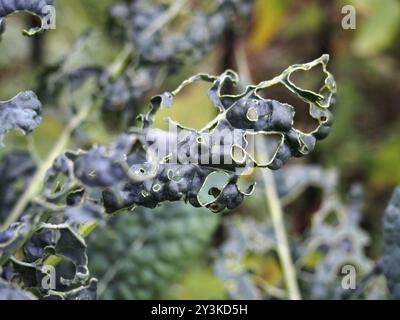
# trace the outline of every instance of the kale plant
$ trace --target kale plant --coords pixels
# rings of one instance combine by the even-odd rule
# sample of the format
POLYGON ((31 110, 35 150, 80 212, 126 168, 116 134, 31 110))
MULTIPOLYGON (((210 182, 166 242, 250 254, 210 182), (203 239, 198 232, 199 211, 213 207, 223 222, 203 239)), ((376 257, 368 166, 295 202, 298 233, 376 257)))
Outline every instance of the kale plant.
MULTIPOLYGON (((183 80, 177 88, 149 98, 150 94, 168 86, 162 82, 190 64, 200 61, 228 32, 242 32, 253 11, 253 0, 219 0, 208 6, 190 4, 192 11, 184 25, 176 29, 177 17, 187 1, 176 1, 169 5, 155 1, 136 0, 115 4, 109 10, 106 37, 117 39, 122 49, 114 60, 97 64, 84 57, 86 48, 94 50, 90 32, 82 35, 64 59, 46 68, 36 91, 23 91, 8 101, 0 102, 0 144, 8 130, 17 129, 29 134, 40 125, 42 109, 56 111, 65 128, 47 156, 39 162, 34 152, 14 150, 1 156, 0 209, 0 299, 89 299, 104 298, 156 298, 210 241, 220 219, 212 213, 228 212, 239 207, 256 189, 257 172, 277 171, 274 179, 260 183, 265 189, 277 187, 277 195, 269 193, 271 202, 278 201, 278 207, 299 194, 306 185, 315 183, 324 190, 324 205, 316 216, 308 238, 292 244, 290 253, 279 214, 272 227, 227 216, 221 224, 228 231, 215 262, 216 275, 233 285, 228 291, 231 298, 297 298, 294 274, 285 274, 286 288, 277 291, 255 285, 253 277, 243 269, 229 270, 231 262, 240 265, 248 251, 265 252, 278 245, 277 253, 285 269, 290 267, 292 254, 299 273, 310 273, 312 281, 301 283, 310 297, 343 296, 334 280, 335 271, 350 257, 366 270, 372 268, 363 251, 368 239, 359 228, 359 209, 343 205, 336 194, 336 181, 324 171, 316 168, 281 168, 291 159, 309 155, 320 141, 329 135, 333 121, 332 109, 336 100, 336 82, 328 69, 329 55, 325 54, 311 62, 291 65, 273 79, 249 85, 241 74, 229 69, 218 75, 200 73, 183 80), (208 98, 215 111, 215 118, 199 130, 185 126, 168 118, 169 131, 156 128, 155 119, 162 108, 173 108, 183 89, 198 82, 206 83, 208 98), (269 98, 267 88, 281 86, 308 106, 309 116, 317 125, 310 131, 301 131, 294 120, 296 106, 269 98), (108 144, 95 144, 86 138, 85 124, 93 120, 112 128, 115 124, 107 117, 112 114, 119 114, 121 125, 118 137, 108 144), (315 91, 297 86, 291 78, 296 72, 307 71, 321 66, 323 78, 322 86, 315 91), (324 217, 336 207, 341 224, 335 228, 325 223, 324 217), (320 264, 311 267, 304 260, 318 249, 324 253, 320 264), (115 274, 119 269, 134 274, 127 279, 115 274), (140 110, 141 101, 150 100, 147 111, 140 110), (130 252, 123 261, 115 261, 125 252, 130 252), (94 260, 89 265, 88 254, 94 260), (72 62, 81 59, 76 67, 72 62), (109 256, 110 245, 115 247, 109 256)), ((387 211, 385 221, 385 255, 377 268, 386 274, 390 293, 398 298, 398 277, 391 266, 396 263, 396 206, 397 197, 387 211)), ((42 19, 42 25, 23 32, 27 37, 47 31, 43 20, 48 18, 48 6, 54 3, 49 0, 0 0, 0 25, 3 32, 5 16, 25 10, 42 19)))

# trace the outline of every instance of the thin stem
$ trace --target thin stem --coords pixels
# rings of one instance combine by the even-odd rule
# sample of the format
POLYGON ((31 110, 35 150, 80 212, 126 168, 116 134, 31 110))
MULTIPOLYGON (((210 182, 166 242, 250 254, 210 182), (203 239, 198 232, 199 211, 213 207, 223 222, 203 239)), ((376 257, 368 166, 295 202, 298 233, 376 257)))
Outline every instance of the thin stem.
POLYGON ((273 297, 280 299, 287 299, 287 293, 283 290, 280 288, 276 287, 273 285, 269 284, 266 280, 261 277, 256 277, 257 281, 261 283, 263 288, 266 290, 267 294, 268 294, 273 297))
POLYGON ((134 49, 133 45, 131 43, 127 43, 122 49, 114 61, 113 61, 108 69, 108 75, 111 80, 115 81, 126 69, 129 65, 132 59, 132 53, 134 49))
MULTIPOLYGON (((268 211, 270 212, 273 225, 277 240, 277 248, 278 256, 282 266, 284 279, 287 287, 289 300, 300 300, 301 296, 297 281, 297 276, 295 267, 290 254, 289 243, 284 222, 282 206, 279 197, 277 193, 276 186, 272 171, 268 169, 261 169, 263 182, 264 182, 264 194, 267 201, 268 211)), ((251 82, 251 75, 245 52, 241 46, 239 46, 236 57, 239 73, 242 77, 244 79, 251 82)), ((260 139, 255 139, 256 147, 260 158, 260 163, 267 163, 268 153, 267 149, 260 139)), ((271 80, 261 83, 266 87, 275 84, 281 80, 282 76, 278 76, 271 80)))
MULTIPOLYGON (((264 184, 264 194, 267 201, 268 211, 270 212, 273 225, 277 240, 277 250, 280 261, 282 265, 283 273, 288 291, 288 295, 291 300, 300 300, 301 298, 300 292, 297 281, 296 270, 290 254, 289 244, 283 217, 282 207, 277 193, 275 181, 271 170, 267 169, 262 169, 262 176, 264 184)), ((267 152, 265 146, 258 140, 256 145, 259 153, 265 157, 267 152)))
POLYGON ((173 4, 159 17, 143 32, 142 36, 145 38, 149 38, 162 28, 179 14, 180 11, 186 6, 187 2, 187 0, 175 0, 173 4))

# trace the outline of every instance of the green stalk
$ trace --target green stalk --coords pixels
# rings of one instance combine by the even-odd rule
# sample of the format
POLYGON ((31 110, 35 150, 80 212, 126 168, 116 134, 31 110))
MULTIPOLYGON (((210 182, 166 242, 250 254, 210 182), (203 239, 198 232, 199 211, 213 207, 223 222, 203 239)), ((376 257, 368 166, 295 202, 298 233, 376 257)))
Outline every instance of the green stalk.
POLYGON ((187 0, 175 0, 168 9, 149 26, 147 28, 143 33, 142 36, 145 38, 150 38, 155 33, 161 29, 173 19, 177 16, 186 5, 187 4, 187 0))
MULTIPOLYGON (((300 300, 301 296, 297 281, 297 276, 295 267, 290 254, 289 243, 284 222, 282 206, 276 190, 276 186, 272 171, 266 167, 261 170, 262 177, 264 184, 264 192, 269 212, 271 216, 273 226, 277 240, 277 251, 288 293, 289 299, 294 300, 300 300)), ((241 46, 236 53, 236 59, 241 77, 246 82, 251 83, 251 75, 245 52, 241 46)), ((261 158, 261 163, 267 163, 266 158, 268 158, 268 152, 260 139, 255 139, 258 156, 261 158)), ((282 79, 282 74, 269 81, 264 82, 265 87, 267 87, 277 83, 282 79)))
MULTIPOLYGON (((298 287, 296 270, 290 254, 289 243, 283 216, 283 212, 279 197, 276 190, 276 186, 272 171, 266 168, 261 170, 262 172, 262 177, 264 184, 264 194, 267 201, 268 210, 271 215, 272 222, 277 240, 277 251, 282 267, 284 277, 288 292, 289 299, 294 300, 300 300, 301 298, 299 287, 298 287)), ((256 145, 260 155, 267 156, 267 152, 265 147, 259 139, 256 145)))

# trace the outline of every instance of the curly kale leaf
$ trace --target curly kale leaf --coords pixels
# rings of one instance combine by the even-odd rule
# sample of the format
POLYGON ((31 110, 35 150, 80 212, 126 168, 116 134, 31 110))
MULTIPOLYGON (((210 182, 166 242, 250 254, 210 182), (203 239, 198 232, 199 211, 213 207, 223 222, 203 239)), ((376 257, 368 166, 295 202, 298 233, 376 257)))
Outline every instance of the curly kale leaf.
POLYGON ((11 100, 0 102, 0 146, 2 146, 3 135, 8 131, 12 129, 17 129, 21 130, 26 134, 31 132, 41 123, 41 114, 42 106, 35 93, 31 91, 26 91, 18 94, 13 98, 11 100))
MULTIPOLYGON (((40 124, 41 118, 40 116, 42 105, 33 91, 25 91, 18 94, 13 98, 7 101, 0 101, 0 148, 3 144, 3 136, 9 129, 20 129, 25 133, 29 133, 33 130, 40 124)), ((26 11, 39 17, 42 22, 42 26, 30 29, 29 31, 24 30, 24 35, 33 35, 43 30, 43 23, 48 14, 48 6, 53 4, 53 0, 0 0, 0 37, 5 29, 5 18, 9 15, 21 11, 26 11)))
MULTIPOLYGON (((42 20, 46 18, 49 13, 48 9, 47 11, 48 6, 53 5, 54 0, 0 0, 0 27, 1 31, 4 31, 5 18, 9 15, 17 12, 24 11, 28 12, 38 17, 42 20)), ((42 31, 44 26, 39 27, 35 27, 28 30, 23 30, 23 34, 30 36, 42 31)))
POLYGON ((49 207, 49 203, 40 202, 29 206, 29 211, 20 221, 13 224, 5 231, 0 232, 0 266, 6 266, 13 276, 6 277, 20 279, 23 283, 23 287, 32 291, 40 298, 53 299, 80 299, 94 297, 95 285, 90 277, 86 252, 87 247, 85 241, 80 233, 81 229, 86 223, 96 221, 101 213, 93 203, 84 203, 80 204, 77 202, 69 207, 58 206, 54 205, 49 207), (42 284, 47 281, 49 268, 55 271, 55 279, 51 278, 50 283, 55 284, 47 287, 42 284), (41 223, 41 221, 48 221, 48 223, 41 223))
MULTIPOLYGON (((27 208, 34 211, 37 221, 46 221, 46 223, 36 223, 32 229, 33 235, 22 247, 24 254, 23 260, 15 256, 15 248, 22 246, 12 229, 12 249, 6 249, 6 256, 12 254, 13 266, 28 288, 32 288, 41 297, 53 296, 64 297, 66 293, 88 285, 90 276, 87 266, 86 245, 83 231, 88 224, 101 222, 105 211, 110 213, 138 206, 153 208, 165 201, 185 201, 196 207, 205 207, 216 212, 237 207, 254 190, 254 184, 244 188, 240 182, 243 173, 256 167, 278 169, 292 157, 301 157, 311 152, 317 141, 326 136, 332 123, 330 108, 336 91, 335 82, 326 68, 329 56, 324 56, 309 63, 292 66, 273 79, 256 85, 246 87, 242 93, 235 95, 224 94, 224 86, 239 84, 239 76, 230 69, 218 77, 204 74, 194 76, 183 82, 176 90, 152 98, 149 112, 142 116, 143 127, 140 132, 132 131, 122 135, 112 144, 96 146, 86 151, 67 152, 59 157, 47 173, 44 183, 44 192, 27 208), (218 112, 217 117, 202 130, 187 128, 171 120, 169 124, 177 130, 168 132, 153 128, 154 117, 161 108, 173 107, 175 98, 183 88, 197 81, 209 82, 208 97, 218 112), (310 117, 317 120, 319 126, 311 132, 303 132, 297 129, 293 120, 295 108, 287 104, 259 96, 260 91, 276 84, 282 84, 310 105, 310 117), (313 92, 302 89, 290 82, 290 75, 297 70, 308 70, 321 64, 325 77, 325 83, 319 92, 313 92), (249 148, 252 138, 257 135, 268 137, 272 135, 279 138, 269 161, 263 162, 258 161, 255 153, 249 148), (43 269, 48 263, 57 260, 57 288, 52 292, 41 287, 41 282, 46 274, 43 269), (234 156, 233 148, 238 148, 242 154, 241 160, 234 156), (209 150, 207 157, 203 157, 201 151, 209 150), (232 135, 233 140, 226 139, 232 135)), ((2 266, 9 257, 5 256, 2 261, 2 266)))
POLYGON ((12 266, 15 273, 19 275, 24 284, 24 288, 28 288, 37 294, 37 296, 43 298, 60 298, 64 299, 87 298, 95 294, 95 279, 91 279, 87 265, 86 244, 83 238, 74 227, 66 223, 57 224, 43 223, 35 231, 28 241, 23 246, 24 259, 19 259, 15 257, 11 257, 12 266), (49 279, 49 275, 56 278, 50 278, 51 285, 43 286, 49 279), (57 260, 57 263, 52 263, 51 260, 57 260))
MULTIPOLYGON (((126 133, 109 146, 97 146, 87 151, 69 152, 59 158, 47 175, 45 196, 50 202, 77 188, 73 183, 78 180, 81 189, 85 190, 85 197, 105 206, 107 213, 138 205, 153 208, 162 202, 183 200, 197 207, 206 207, 217 212, 226 208, 232 209, 240 205, 244 198, 253 192, 254 184, 244 189, 240 184, 240 175, 255 167, 267 167, 271 169, 279 169, 292 157, 300 157, 306 155, 312 151, 317 141, 327 136, 332 122, 332 115, 329 109, 336 91, 335 83, 332 76, 326 68, 329 57, 325 55, 312 62, 290 67, 272 80, 248 87, 240 95, 231 95, 223 94, 223 88, 228 84, 236 84, 240 81, 236 73, 229 70, 219 76, 200 74, 186 80, 175 90, 152 98, 149 113, 142 115, 143 127, 142 133, 126 133), (216 118, 204 128, 198 131, 170 120, 170 125, 175 131, 167 132, 153 128, 154 117, 161 108, 173 107, 174 99, 183 88, 196 81, 203 81, 211 84, 208 93, 211 102, 219 112, 216 118), (293 120, 295 107, 274 100, 262 98, 259 94, 261 90, 280 83, 284 85, 310 105, 310 116, 318 121, 318 127, 310 132, 303 132, 297 129, 293 120), (296 87, 290 80, 290 75, 297 70, 308 70, 318 65, 322 65, 326 81, 318 93, 313 92, 296 87), (266 138, 274 136, 278 141, 268 162, 258 161, 250 142, 256 137, 266 138), (235 148, 243 154, 241 160, 234 156, 235 148), (52 193, 50 185, 59 185, 56 194, 52 193), (220 181, 216 187, 212 181, 217 175, 220 181), (212 197, 205 200, 202 194, 212 197)), ((270 142, 262 140, 267 146, 270 142)))
POLYGON ((394 299, 400 299, 400 267, 399 269, 400 261, 400 187, 397 187, 394 191, 388 206, 385 211, 384 218, 384 253, 381 264, 383 272, 386 278, 389 291, 394 299))
POLYGON ((236 96, 221 94, 225 84, 236 84, 239 80, 237 74, 232 71, 227 71, 218 77, 203 74, 197 75, 185 81, 175 91, 165 93, 152 99, 150 111, 142 116, 144 132, 148 133, 146 140, 154 154, 169 144, 170 135, 165 135, 165 139, 158 139, 151 129, 156 113, 163 107, 172 107, 175 96, 186 86, 196 81, 210 82, 211 86, 208 93, 211 102, 219 111, 219 115, 208 125, 200 131, 185 127, 171 120, 169 125, 177 127, 177 150, 168 150, 168 156, 158 159, 159 163, 154 166, 151 162, 140 164, 129 164, 130 169, 137 177, 141 174, 152 178, 137 182, 127 183, 116 199, 106 192, 104 202, 116 208, 120 202, 123 206, 140 205, 152 207, 161 201, 183 199, 195 206, 206 206, 217 212, 225 208, 232 209, 241 203, 245 195, 251 193, 252 187, 242 191, 237 183, 241 172, 253 167, 267 167, 271 169, 279 169, 292 157, 300 157, 311 152, 317 141, 326 137, 332 123, 332 115, 329 108, 336 91, 335 83, 332 76, 325 68, 329 57, 325 55, 311 63, 300 65, 294 65, 272 80, 263 82, 255 86, 248 86, 244 92, 236 96), (305 133, 295 128, 293 120, 295 110, 292 106, 260 97, 259 91, 278 83, 282 83, 310 105, 310 116, 318 121, 318 127, 311 132, 305 133), (308 70, 319 64, 322 65, 325 76, 325 83, 318 93, 313 92, 296 87, 290 80, 290 75, 297 70, 308 70), (269 163, 257 162, 255 155, 247 149, 251 135, 278 136, 280 141, 269 163), (216 171, 224 171, 228 182, 221 188, 205 190, 216 195, 215 200, 205 204, 200 201, 198 196, 210 175, 216 171), (213 154, 212 150, 221 135, 236 131, 233 140, 220 142, 219 154, 213 154), (240 149, 244 156, 240 161, 232 156, 235 148, 240 149), (195 152, 201 149, 211 151, 205 163, 201 153, 195 152), (216 164, 209 161, 214 157, 226 159, 227 155, 230 160, 216 164))

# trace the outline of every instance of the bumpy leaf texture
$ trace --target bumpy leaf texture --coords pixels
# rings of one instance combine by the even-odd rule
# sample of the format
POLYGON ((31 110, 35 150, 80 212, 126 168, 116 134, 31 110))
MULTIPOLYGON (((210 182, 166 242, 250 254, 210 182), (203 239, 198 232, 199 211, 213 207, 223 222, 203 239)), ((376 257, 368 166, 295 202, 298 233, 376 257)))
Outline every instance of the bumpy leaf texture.
POLYGON ((31 91, 26 91, 20 93, 10 100, 6 101, 0 102, 0 146, 3 145, 2 139, 4 134, 11 129, 17 129, 21 130, 26 134, 31 132, 40 124, 41 118, 40 117, 42 106, 35 93, 31 91))
POLYGON ((390 293, 394 299, 400 299, 400 222, 400 187, 397 187, 394 191, 388 206, 385 211, 384 218, 384 254, 382 260, 382 269, 387 281, 387 285, 390 293))
MULTIPOLYGON (((9 15, 17 12, 24 11, 28 12, 42 19, 43 19, 50 13, 46 10, 46 6, 53 5, 54 0, 0 0, 0 35, 4 30, 5 18, 9 15)), ((34 27, 29 30, 24 30, 24 34, 30 36, 42 31, 42 26, 38 27, 34 27)))
MULTIPOLYGON (((90 279, 87 267, 86 245, 84 239, 78 234, 78 227, 88 222, 98 221, 99 225, 102 225, 101 210, 92 203, 80 203, 80 192, 70 194, 67 203, 69 207, 51 208, 37 204, 31 204, 26 210, 22 218, 6 230, 0 232, 0 265, 7 266, 3 272, 3 277, 9 280, 17 277, 23 280, 24 288, 28 288, 35 293, 37 297, 48 299, 81 299, 93 297, 96 292, 94 288, 96 284, 90 279), (56 268, 57 273, 56 288, 49 290, 42 288, 42 281, 46 274, 43 269, 49 256, 61 257, 64 262, 56 268), (13 256, 19 248, 23 254, 23 260, 17 259, 13 256), (47 221, 50 215, 49 223, 44 224, 39 221, 47 221), (11 260, 12 264, 6 262, 11 260)), ((35 165, 28 153, 12 152, 5 157, 3 166, 0 170, 4 175, 5 179, 1 185, 0 192, 4 197, 0 198, 7 205, 3 207, 5 216, 15 203, 20 192, 17 186, 29 181, 35 170, 35 165)))
MULTIPOLYGON (((5 268, 0 269, 0 277, 16 283, 21 283, 26 290, 28 288, 39 297, 47 299, 96 299, 97 281, 90 278, 87 266, 86 245, 77 228, 88 220, 93 221, 98 215, 97 209, 93 203, 74 206, 72 202, 69 207, 64 213, 64 206, 57 210, 41 204, 31 203, 25 210, 24 214, 19 221, 14 223, 6 230, 0 232, 0 266, 5 268), (47 276, 46 261, 52 258, 63 258, 57 269, 56 287, 44 288, 41 281, 47 276), (22 257, 14 257, 17 250, 21 250, 22 257), (45 225, 42 221, 48 221, 45 225)), ((0 144, 5 133, 12 129, 18 129, 28 134, 40 124, 41 104, 36 95, 30 91, 20 93, 9 101, 0 102, 0 144)), ((10 153, 3 159, 4 163, 1 167, 2 181, 0 185, 1 220, 9 213, 5 211, 13 207, 23 186, 29 182, 36 168, 28 154, 10 153)), ((0 29, 3 33, 5 17, 15 12, 26 11, 38 16, 42 21, 42 26, 23 32, 28 36, 44 30, 43 23, 49 12, 48 6, 53 4, 53 0, 0 0, 0 29)), ((0 281, 0 299, 12 299, 35 298, 30 296, 25 296, 22 291, 0 281)))
MULTIPOLYGON (((29 133, 37 127, 40 123, 41 119, 40 115, 42 106, 36 95, 31 91, 27 91, 17 94, 15 97, 8 101, 0 101, 0 148, 3 144, 2 140, 4 133, 11 129, 20 129, 25 133, 29 133)), ((41 27, 36 27, 29 30, 24 30, 24 34, 30 36, 42 31, 43 20, 46 18, 49 12, 46 7, 53 4, 53 0, 0 0, 0 37, 5 29, 5 18, 9 15, 21 11, 25 11, 37 16, 41 19, 42 23, 41 27)))
POLYGON ((239 80, 236 73, 228 71, 217 77, 203 74, 194 76, 185 81, 174 91, 152 98, 149 112, 142 116, 143 126, 141 132, 131 132, 121 135, 113 144, 96 146, 87 151, 67 152, 59 157, 47 173, 42 196, 27 208, 35 221, 22 220, 0 234, 2 254, 0 255, 1 265, 23 244, 24 260, 11 257, 13 269, 22 279, 26 287, 36 291, 37 296, 45 298, 52 294, 65 299, 64 293, 85 288, 90 280, 87 263, 85 242, 78 229, 87 222, 100 222, 105 210, 110 213, 139 206, 153 208, 165 201, 185 201, 196 207, 205 207, 216 212, 237 207, 255 187, 242 188, 239 182, 242 174, 250 168, 263 167, 278 169, 292 157, 300 157, 312 151, 317 140, 324 138, 328 134, 332 119, 330 108, 336 92, 335 82, 326 68, 329 56, 323 56, 310 63, 292 66, 273 79, 247 88, 239 95, 229 95, 222 93, 225 85, 237 84, 239 80), (173 106, 174 99, 183 88, 196 81, 204 81, 210 84, 209 97, 219 114, 208 126, 198 131, 183 126, 171 120, 170 124, 176 128, 176 132, 166 132, 152 128, 154 117, 161 108, 173 106), (310 132, 303 132, 295 128, 293 120, 294 107, 274 100, 262 98, 258 91, 280 83, 310 105, 310 116, 318 121, 318 127, 310 132), (290 81, 290 75, 297 70, 308 70, 320 64, 325 76, 325 82, 318 93, 299 88, 290 81), (270 160, 266 162, 259 162, 249 148, 250 136, 259 134, 265 136, 273 135, 280 137, 270 160), (40 283, 46 274, 42 268, 53 255, 63 258, 61 264, 57 266, 57 290, 43 290, 40 283), (209 156, 224 160, 217 163, 206 161, 196 153, 199 149, 210 150, 209 156), (239 148, 243 156, 240 160, 233 156, 233 148, 239 148), (223 183, 216 185, 212 182, 216 174, 222 176, 223 183), (223 131, 224 138, 236 131, 233 140, 217 139, 223 131), (164 146, 173 146, 167 153, 158 153, 164 146), (202 193, 212 198, 204 201, 202 193), (212 142, 218 141, 217 149, 212 142), (44 224, 36 221, 49 221, 44 224), (25 243, 27 235, 30 240, 25 243))
POLYGON ((226 85, 237 84, 239 80, 236 72, 228 71, 219 76, 200 74, 187 79, 174 91, 152 98, 149 113, 142 115, 143 127, 141 132, 124 134, 109 146, 97 146, 87 151, 81 151, 76 153, 68 152, 57 160, 47 175, 45 195, 48 201, 54 201, 76 189, 84 190, 81 200, 89 197, 97 203, 104 206, 107 212, 111 213, 121 209, 139 206, 154 208, 161 202, 183 200, 197 207, 206 207, 216 212, 226 208, 232 209, 240 205, 246 195, 250 195, 255 185, 244 188, 239 184, 241 175, 248 170, 257 167, 267 167, 275 170, 280 168, 292 157, 300 157, 308 154, 313 150, 317 140, 323 139, 328 135, 332 120, 330 109, 336 90, 334 79, 326 68, 329 56, 325 55, 310 63, 291 66, 280 75, 269 81, 265 81, 255 86, 248 86, 240 95, 229 95, 221 93, 226 85), (186 86, 197 81, 204 81, 210 83, 208 94, 211 102, 219 112, 218 116, 202 130, 197 131, 170 120, 170 125, 177 130, 173 132, 166 132, 152 128, 155 115, 161 108, 173 106, 174 97, 186 86), (310 105, 310 116, 318 121, 318 127, 311 132, 306 133, 296 129, 293 119, 295 111, 294 107, 274 100, 261 98, 258 91, 280 83, 310 105), (325 77, 325 83, 318 93, 299 88, 290 81, 290 75, 297 70, 308 70, 321 64, 325 77), (274 137, 278 140, 269 162, 259 162, 249 147, 253 136, 274 137), (207 186, 217 172, 222 176, 223 184, 218 186, 207 186), (242 152, 242 158, 238 159, 233 156, 235 148, 242 152), (214 197, 205 201, 200 195, 204 193, 214 197), (52 189, 52 185, 58 185, 57 190, 52 189), (81 185, 77 189, 76 180, 81 185))

